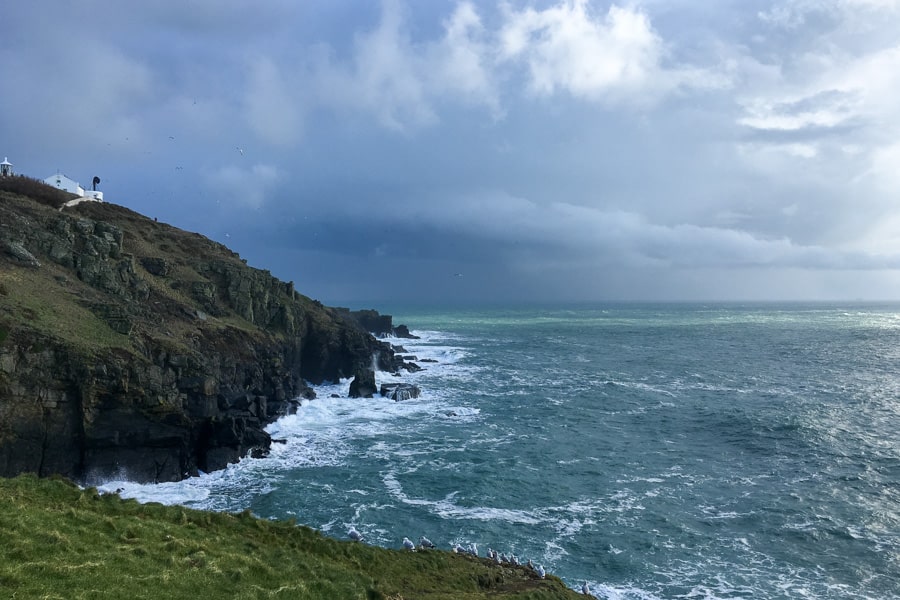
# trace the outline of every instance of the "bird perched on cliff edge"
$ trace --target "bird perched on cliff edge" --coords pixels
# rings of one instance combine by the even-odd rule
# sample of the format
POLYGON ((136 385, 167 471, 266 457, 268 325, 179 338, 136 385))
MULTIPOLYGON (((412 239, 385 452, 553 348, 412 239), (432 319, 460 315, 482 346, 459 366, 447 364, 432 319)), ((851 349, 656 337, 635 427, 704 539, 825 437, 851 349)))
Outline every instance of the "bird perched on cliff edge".
POLYGON ((411 551, 415 551, 415 546, 413 542, 406 537, 404 537, 402 542, 404 548, 411 551))
POLYGON ((419 544, 422 548, 433 549, 436 547, 429 539, 424 536, 420 536, 419 544))
POLYGON ((591 596, 591 593, 587 582, 585 581, 583 584, 582 588, 582 592, 584 595, 591 596))
POLYGON ((356 527, 351 526, 347 534, 350 539, 361 542, 363 539, 362 535, 354 528, 356 527))

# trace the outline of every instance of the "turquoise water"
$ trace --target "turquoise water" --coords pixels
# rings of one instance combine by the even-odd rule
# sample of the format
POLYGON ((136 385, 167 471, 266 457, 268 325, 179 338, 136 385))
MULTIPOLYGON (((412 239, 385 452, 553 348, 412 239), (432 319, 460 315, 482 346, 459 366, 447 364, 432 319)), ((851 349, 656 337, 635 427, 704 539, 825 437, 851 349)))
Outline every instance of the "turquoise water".
POLYGON ((246 460, 226 470, 179 483, 148 486, 109 481, 107 487, 125 487, 125 495, 218 510, 250 509, 264 518, 293 518, 341 539, 352 524, 373 544, 399 548, 402 538, 425 535, 440 546, 477 543, 482 556, 489 547, 539 563, 574 587, 587 580, 598 598, 895 598, 900 590, 900 305, 622 305, 590 308, 444 311, 395 311, 395 322, 405 322, 422 340, 393 340, 421 359, 426 371, 402 378, 422 386, 424 397, 414 401, 332 399, 330 393, 346 394, 349 381, 319 388, 319 397, 271 427, 272 437, 284 439, 267 459, 246 460))

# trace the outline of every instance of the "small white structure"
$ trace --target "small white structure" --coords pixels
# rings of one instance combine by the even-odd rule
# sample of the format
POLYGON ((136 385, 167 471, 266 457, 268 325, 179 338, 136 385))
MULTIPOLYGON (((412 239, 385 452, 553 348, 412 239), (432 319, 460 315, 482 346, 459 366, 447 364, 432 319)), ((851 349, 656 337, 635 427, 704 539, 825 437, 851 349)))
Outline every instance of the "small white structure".
POLYGON ((58 172, 44 179, 44 183, 62 190, 76 195, 87 200, 103 201, 103 192, 94 190, 86 190, 77 182, 58 172))
POLYGON ((0 165, 0 177, 8 177, 13 175, 13 165, 8 161, 8 157, 5 157, 3 162, 0 165))

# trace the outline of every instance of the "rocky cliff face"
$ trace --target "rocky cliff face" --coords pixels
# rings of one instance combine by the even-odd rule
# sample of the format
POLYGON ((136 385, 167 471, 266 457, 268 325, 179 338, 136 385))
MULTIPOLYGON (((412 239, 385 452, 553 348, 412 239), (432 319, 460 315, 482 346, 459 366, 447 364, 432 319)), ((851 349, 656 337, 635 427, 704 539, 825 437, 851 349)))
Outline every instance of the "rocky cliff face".
POLYGON ((247 267, 237 254, 197 234, 187 233, 112 204, 83 203, 61 212, 51 203, 0 190, 0 475, 59 473, 79 480, 121 474, 135 480, 165 481, 223 467, 250 452, 265 453, 271 441, 262 427, 293 409, 298 398, 312 393, 307 384, 348 377, 375 360, 381 368, 394 370, 403 365, 388 345, 375 339, 343 312, 320 305, 265 271, 247 267))

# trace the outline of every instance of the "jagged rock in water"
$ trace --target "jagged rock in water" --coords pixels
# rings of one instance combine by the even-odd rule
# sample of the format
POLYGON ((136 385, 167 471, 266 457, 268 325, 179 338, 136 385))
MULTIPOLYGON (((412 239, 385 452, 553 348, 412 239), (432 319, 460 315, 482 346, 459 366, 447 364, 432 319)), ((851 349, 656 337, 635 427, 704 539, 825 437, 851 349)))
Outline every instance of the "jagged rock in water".
POLYGON ((420 339, 420 337, 415 335, 411 334, 407 326, 402 324, 394 327, 393 332, 394 336, 398 338, 413 339, 420 339))
POLYGON ((380 315, 377 311, 370 309, 364 310, 348 311, 350 316, 362 327, 367 331, 375 335, 380 336, 390 335, 392 328, 392 319, 391 315, 380 315))
POLYGON ((372 398, 377 390, 375 379, 375 372, 371 369, 362 368, 357 370, 350 384, 349 393, 349 398, 372 398))
POLYGON ((418 398, 421 392, 420 388, 412 384, 402 383, 387 383, 381 385, 380 392, 381 396, 390 398, 396 401, 400 401, 418 398))

